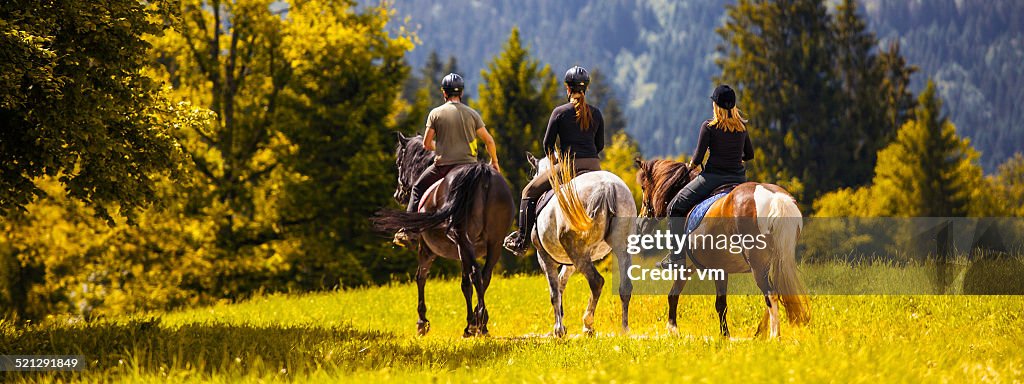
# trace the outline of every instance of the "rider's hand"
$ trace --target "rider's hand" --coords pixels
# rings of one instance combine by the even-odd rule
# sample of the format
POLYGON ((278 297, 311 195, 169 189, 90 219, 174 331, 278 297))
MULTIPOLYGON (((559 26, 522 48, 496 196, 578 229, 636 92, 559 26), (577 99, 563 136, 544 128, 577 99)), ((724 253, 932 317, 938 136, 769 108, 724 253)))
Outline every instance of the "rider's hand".
POLYGON ((491 166, 499 173, 501 173, 501 170, 499 165, 497 161, 496 160, 492 160, 490 163, 491 166))

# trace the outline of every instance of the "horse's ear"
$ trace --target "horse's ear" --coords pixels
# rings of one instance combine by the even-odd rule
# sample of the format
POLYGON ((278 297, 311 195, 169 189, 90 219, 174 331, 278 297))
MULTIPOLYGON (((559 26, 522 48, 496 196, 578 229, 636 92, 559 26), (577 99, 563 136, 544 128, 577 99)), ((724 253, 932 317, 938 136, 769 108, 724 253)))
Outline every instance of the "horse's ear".
POLYGON ((411 139, 407 137, 401 132, 399 131, 396 131, 397 137, 400 143, 404 145, 405 144, 411 139))
POLYGON ((642 168, 644 160, 640 157, 638 156, 636 157, 635 157, 634 161, 637 168, 642 168))
POLYGON ((531 152, 527 151, 525 153, 529 164, 535 168, 536 168, 538 164, 538 160, 531 152))

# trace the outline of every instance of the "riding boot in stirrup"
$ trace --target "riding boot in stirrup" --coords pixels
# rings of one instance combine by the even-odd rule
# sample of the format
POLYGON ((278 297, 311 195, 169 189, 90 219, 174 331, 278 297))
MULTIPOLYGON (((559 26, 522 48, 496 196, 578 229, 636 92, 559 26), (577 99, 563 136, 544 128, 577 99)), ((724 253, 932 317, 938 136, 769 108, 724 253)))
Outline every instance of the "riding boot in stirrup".
POLYGON ((506 249, 518 256, 524 256, 528 248, 530 239, 529 238, 534 226, 535 218, 536 199, 530 198, 521 199, 520 207, 519 224, 518 230, 507 236, 503 244, 506 249))
POLYGON ((685 260, 689 254, 690 248, 685 239, 683 245, 684 248, 679 252, 672 250, 660 261, 655 264, 655 267, 661 269, 673 269, 683 267, 685 266, 685 260))

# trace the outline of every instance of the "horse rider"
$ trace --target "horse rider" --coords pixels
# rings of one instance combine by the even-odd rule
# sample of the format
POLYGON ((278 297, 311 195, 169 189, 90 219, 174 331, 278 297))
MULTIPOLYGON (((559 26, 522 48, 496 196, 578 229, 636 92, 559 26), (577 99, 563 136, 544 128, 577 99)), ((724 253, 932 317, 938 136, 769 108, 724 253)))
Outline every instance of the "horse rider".
MULTIPOLYGON (((444 177, 458 166, 477 162, 477 138, 482 140, 490 157, 490 164, 496 171, 500 172, 499 164, 494 140, 486 128, 479 113, 460 101, 465 86, 463 78, 459 74, 451 73, 443 78, 440 86, 445 103, 433 109, 427 117, 423 143, 426 150, 435 151, 435 160, 419 177, 412 188, 407 208, 408 212, 416 212, 423 194, 433 184, 444 177)), ((400 245, 405 242, 410 242, 416 239, 418 234, 409 234, 402 228, 394 237, 395 243, 400 245)))
MULTIPOLYGON (((683 233, 685 218, 693 207, 722 185, 746 182, 745 167, 744 163, 754 158, 754 151, 745 126, 746 121, 741 115, 736 105, 736 92, 727 85, 719 85, 711 96, 713 113, 712 118, 704 121, 700 127, 696 149, 684 173, 692 169, 704 160, 705 154, 709 152, 708 159, 701 172, 679 191, 669 204, 669 216, 677 218, 672 221, 674 228, 672 232, 683 233)), ((685 252, 671 252, 658 265, 665 269, 682 265, 686 256, 685 252)))
MULTIPOLYGON (((557 143, 560 153, 570 153, 574 158, 576 172, 601 170, 599 156, 604 147, 604 122, 600 109, 586 103, 585 97, 590 81, 590 75, 584 67, 574 66, 565 73, 564 80, 568 102, 555 108, 552 112, 543 139, 543 146, 549 160, 553 162, 557 143)), ((518 229, 507 236, 504 242, 504 247, 518 256, 523 256, 531 243, 529 239, 536 219, 536 203, 541 196, 552 188, 549 180, 550 172, 557 169, 552 162, 550 169, 536 175, 522 191, 518 224, 518 229)))

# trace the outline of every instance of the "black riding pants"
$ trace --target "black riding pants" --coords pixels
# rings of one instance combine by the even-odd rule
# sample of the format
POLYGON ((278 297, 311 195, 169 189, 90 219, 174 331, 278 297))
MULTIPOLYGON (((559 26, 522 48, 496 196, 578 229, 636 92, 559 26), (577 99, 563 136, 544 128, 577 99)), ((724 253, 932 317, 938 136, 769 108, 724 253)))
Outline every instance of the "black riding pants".
POLYGON ((669 215, 673 217, 679 217, 675 221, 682 223, 690 210, 702 200, 708 197, 714 190, 723 185, 733 183, 741 183, 746 182, 745 170, 741 168, 737 170, 720 170, 712 168, 706 168, 703 172, 696 177, 683 187, 671 201, 669 205, 670 210, 669 215))

